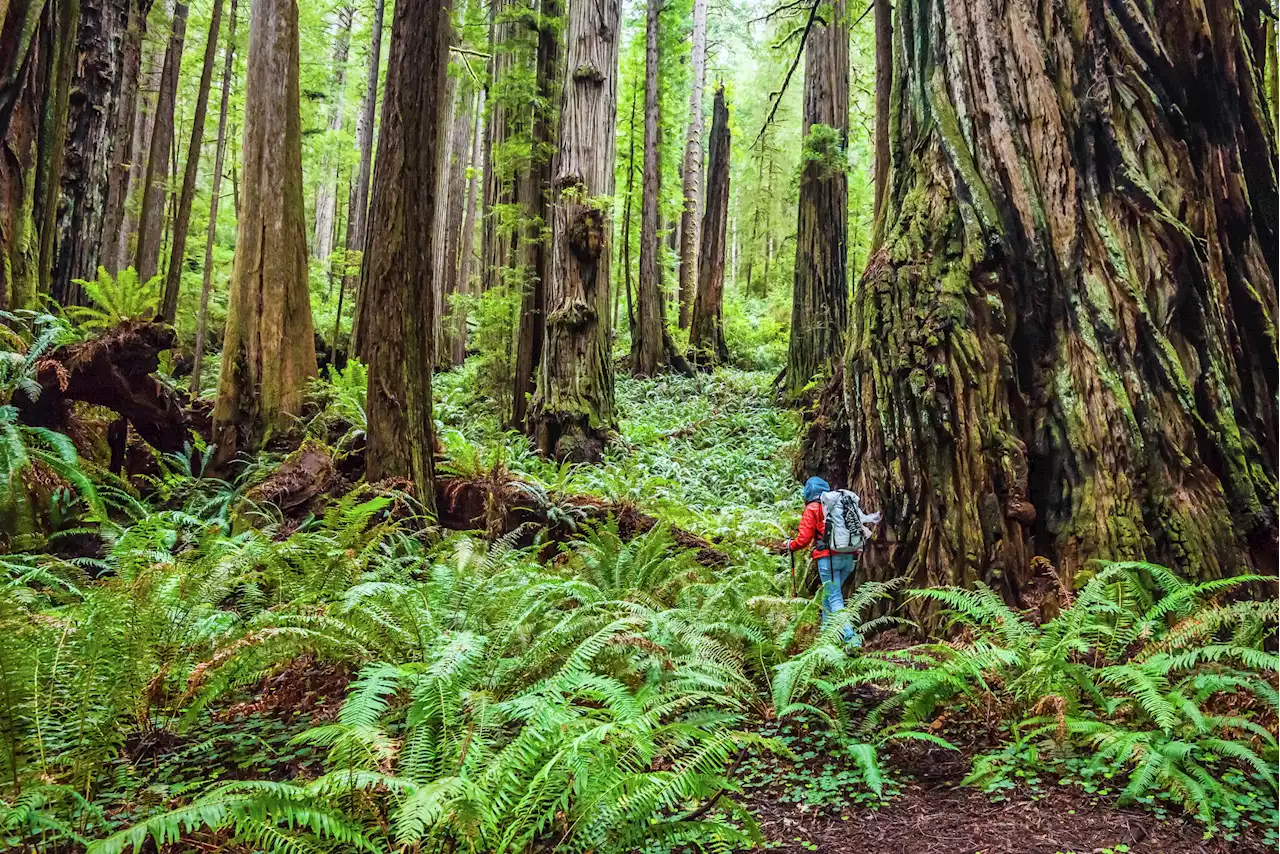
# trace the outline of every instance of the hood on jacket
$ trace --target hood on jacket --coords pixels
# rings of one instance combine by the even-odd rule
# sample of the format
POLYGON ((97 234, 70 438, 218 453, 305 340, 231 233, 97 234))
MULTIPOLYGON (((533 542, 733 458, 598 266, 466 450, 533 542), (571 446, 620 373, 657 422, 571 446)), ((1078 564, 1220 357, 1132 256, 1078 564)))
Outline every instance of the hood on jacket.
POLYGON ((803 499, 806 504, 819 499, 822 493, 830 491, 830 486, 824 479, 815 476, 808 479, 805 484, 803 492, 803 499))

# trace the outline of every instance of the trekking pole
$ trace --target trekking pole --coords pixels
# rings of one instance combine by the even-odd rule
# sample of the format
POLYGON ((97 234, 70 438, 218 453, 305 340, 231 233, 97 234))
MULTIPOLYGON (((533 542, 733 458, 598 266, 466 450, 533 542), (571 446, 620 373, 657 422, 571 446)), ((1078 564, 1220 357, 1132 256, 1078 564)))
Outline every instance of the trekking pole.
POLYGON ((795 568, 794 551, 788 548, 788 552, 790 560, 791 593, 791 598, 796 598, 797 594, 795 568))

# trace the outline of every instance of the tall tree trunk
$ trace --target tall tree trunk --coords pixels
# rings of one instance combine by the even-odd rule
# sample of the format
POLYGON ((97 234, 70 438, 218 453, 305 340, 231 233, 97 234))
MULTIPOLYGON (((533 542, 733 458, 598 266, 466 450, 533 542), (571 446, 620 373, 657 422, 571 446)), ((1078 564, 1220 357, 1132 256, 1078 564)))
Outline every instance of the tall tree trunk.
POLYGON ((55 238, 51 296, 62 305, 76 305, 83 300, 82 288, 74 280, 94 278, 102 254, 102 238, 111 164, 113 138, 125 82, 123 74, 133 3, 129 0, 82 0, 77 49, 78 57, 70 93, 69 112, 55 238))
POLYGON ((622 235, 622 261, 625 284, 628 331, 634 338, 636 321, 633 300, 633 288, 631 254, 631 231, 634 189, 635 165, 635 138, 634 129, 639 87, 633 87, 633 92, 628 129, 628 149, 627 186, 622 235))
POLYGON ((447 241, 443 231, 448 218, 451 165, 455 154, 456 136, 456 119, 460 110, 460 100, 463 96, 457 76, 447 74, 440 126, 440 141, 439 162, 436 174, 435 207, 431 219, 439 230, 433 243, 430 273, 432 292, 431 364, 438 365, 443 336, 445 250, 447 241))
POLYGON ((131 246, 131 239, 138 233, 138 197, 145 178, 156 109, 156 102, 164 52, 153 40, 143 40, 143 70, 139 80, 135 114, 129 139, 128 171, 122 201, 123 210, 120 229, 115 242, 117 253, 115 267, 117 271, 134 265, 136 242, 131 246))
POLYGON ((164 224, 164 211, 166 206, 171 147, 174 136, 174 114, 188 8, 185 2, 176 2, 170 36, 164 58, 144 182, 135 265, 140 281, 146 281, 157 274, 164 224))
POLYGON ((723 303, 726 237, 729 201, 730 155, 730 137, 724 87, 721 83, 715 94, 709 144, 709 159, 706 210, 702 226, 697 288, 690 330, 690 361, 703 368, 728 361, 728 350, 723 333, 723 303))
POLYGON ((551 212, 551 273, 547 282, 546 340, 537 389, 529 413, 530 430, 541 453, 559 460, 599 460, 609 435, 616 429, 609 315, 611 231, 609 202, 600 203, 613 195, 620 10, 618 0, 568 0, 566 66, 551 212))
MULTIPOLYGON (((374 0, 369 55, 365 86, 357 123, 357 140, 359 152, 359 168, 348 203, 349 211, 345 244, 344 277, 339 296, 340 307, 346 290, 357 290, 361 280, 362 256, 366 244, 368 201, 372 168, 372 159, 384 12, 384 0, 374 0), (353 253, 359 253, 360 263, 353 263, 353 253)), ((348 350, 353 354, 361 354, 355 332, 358 324, 358 313, 348 350)), ((357 293, 354 305, 357 314, 362 301, 357 293)), ((339 336, 340 328, 335 328, 334 346, 339 336)), ((341 310, 338 311, 338 324, 341 324, 341 310)))
POLYGON ((703 120, 702 98, 705 77, 707 12, 708 0, 694 0, 691 62, 692 68, 692 88, 690 96, 690 113, 683 164, 683 207, 680 224, 679 301, 679 323, 682 328, 688 328, 695 287, 700 238, 699 208, 701 192, 703 157, 701 144, 703 120))
MULTIPOLYGON (((471 292, 473 279, 477 271, 477 262, 473 251, 480 187, 482 177, 479 173, 483 157, 484 121, 485 101, 483 88, 476 93, 475 119, 471 152, 466 211, 463 221, 458 262, 458 292, 465 295, 471 292)), ((468 343, 467 315, 464 309, 459 308, 454 311, 455 325, 452 354, 453 365, 460 365, 465 361, 468 343)))
POLYGON ((65 0, 46 7, 52 16, 49 26, 52 48, 49 58, 48 86, 39 135, 36 178, 35 219, 39 242, 38 290, 45 295, 50 291, 54 258, 54 241, 66 146, 71 86, 76 57, 77 35, 80 17, 80 0, 65 0))
POLYGON ((161 319, 171 324, 175 320, 191 212, 195 194, 209 94, 216 55, 223 0, 213 0, 209 31, 207 37, 201 77, 184 170, 182 187, 175 220, 169 261, 161 303, 161 319))
POLYGON ((892 46, 892 7, 889 0, 873 0, 875 43, 875 97, 874 194, 873 219, 878 218, 882 209, 890 165, 889 121, 893 63, 892 46))
POLYGON ((231 0, 230 15, 221 87, 219 115, 212 180, 205 250, 202 288, 190 390, 192 403, 200 397, 200 381, 207 338, 208 305, 212 287, 213 257, 216 238, 220 191, 226 145, 226 132, 230 90, 234 68, 234 55, 238 0, 231 0))
MULTIPOLYGON (((537 156, 528 173, 520 196, 533 213, 520 249, 521 265, 527 272, 518 327, 512 413, 512 427, 525 431, 528 400, 535 393, 537 371, 542 357, 545 334, 545 281, 549 257, 543 236, 544 226, 549 219, 551 168, 549 156, 537 156)), ((561 10, 559 0, 543 0, 539 21, 536 84, 540 102, 552 104, 556 89, 560 50, 559 25, 561 10)), ((554 143, 554 118, 547 109, 538 109, 533 124, 533 143, 535 150, 548 151, 554 143)))
POLYGON ((884 514, 884 551, 866 564, 873 577, 910 576, 919 584, 988 582, 1017 600, 1032 554, 1047 555, 1067 580, 1091 558, 1147 558, 1201 578, 1253 568, 1274 569, 1277 449, 1277 152, 1253 49, 1262 18, 1236 4, 1158 4, 1073 0, 1043 16, 1026 4, 960 0, 947 6, 901 3, 897 13, 891 145, 894 167, 885 207, 885 238, 855 291, 844 393, 851 425, 850 486, 884 514))
POLYGON ((126 0, 127 16, 120 54, 117 101, 113 113, 110 145, 110 162, 106 178, 106 194, 100 234, 99 263, 116 274, 122 251, 120 241, 123 227, 134 141, 134 126, 137 119, 140 84, 143 37, 152 0, 126 0))
POLYGON ((431 269, 434 242, 439 239, 439 223, 433 222, 443 134, 446 74, 450 33, 450 3, 446 0, 438 3, 396 3, 369 228, 368 257, 362 275, 366 305, 359 318, 366 327, 360 335, 368 354, 368 415, 367 478, 371 481, 393 476, 411 478, 420 501, 429 513, 434 507, 431 338, 433 303, 431 269))
POLYGON ((354 9, 351 5, 343 5, 336 10, 339 26, 332 57, 333 66, 331 92, 328 108, 327 134, 321 161, 319 184, 316 193, 316 209, 312 245, 312 257, 327 262, 333 251, 337 200, 338 166, 340 159, 337 155, 338 137, 342 129, 345 98, 345 82, 354 9))
POLYGON ((830 368, 842 353, 848 311, 847 248, 848 199, 846 175, 849 102, 848 25, 844 0, 837 0, 825 9, 832 19, 812 28, 806 48, 803 112, 804 163, 800 178, 791 331, 782 391, 792 398, 808 386, 814 376, 830 368))
POLYGON ((671 366, 689 374, 688 364, 675 350, 666 321, 662 287, 659 237, 661 168, 659 146, 660 125, 659 82, 659 36, 661 0, 648 0, 646 21, 645 107, 644 164, 642 179, 641 236, 637 326, 633 331, 631 354, 633 373, 638 376, 651 376, 671 366))
POLYGON ((491 0, 490 38, 491 56, 489 67, 488 118, 486 124, 484 187, 484 216, 482 226, 482 292, 487 292, 503 282, 505 272, 514 266, 515 241, 511 225, 503 221, 511 219, 508 206, 520 203, 515 194, 516 187, 512 167, 497 162, 517 128, 518 120, 511 113, 509 91, 518 79, 516 43, 524 38, 523 25, 514 12, 518 0, 491 0))
POLYGON ((442 266, 439 288, 441 292, 441 334, 438 350, 438 365, 451 368, 456 363, 458 327, 456 322, 444 322, 455 320, 451 298, 460 292, 459 247, 461 241, 463 216, 467 190, 466 172, 473 150, 472 131, 475 125, 473 118, 475 93, 469 90, 460 94, 453 121, 447 166, 442 172, 447 181, 447 202, 441 224, 442 266))
POLYGON ((214 438, 220 462, 229 462, 239 448, 257 448, 271 431, 289 428, 300 410, 305 382, 316 375, 315 341, 308 286, 308 265, 303 203, 299 101, 299 54, 298 13, 295 0, 254 0, 251 9, 244 107, 243 163, 245 171, 237 222, 236 250, 230 286, 218 396, 214 411, 214 438))

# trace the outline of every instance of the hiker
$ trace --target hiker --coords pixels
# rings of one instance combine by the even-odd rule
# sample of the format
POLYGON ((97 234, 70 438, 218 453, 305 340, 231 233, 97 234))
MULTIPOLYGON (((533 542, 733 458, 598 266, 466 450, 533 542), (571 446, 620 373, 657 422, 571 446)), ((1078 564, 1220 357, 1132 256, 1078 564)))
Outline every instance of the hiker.
MULTIPOLYGON (((806 481, 803 492, 804 506, 797 536, 784 542, 784 548, 793 553, 812 545, 811 557, 816 561, 824 592, 822 622, 825 627, 829 616, 844 610, 842 588, 845 581, 853 573, 863 545, 872 533, 865 524, 879 522, 880 513, 869 515, 862 513, 857 494, 844 490, 833 490, 825 480, 819 477, 811 477, 806 481), (840 513, 843 519, 828 530, 827 512, 840 513)), ((851 627, 846 626, 843 633, 845 642, 852 647, 861 647, 861 639, 851 627)))

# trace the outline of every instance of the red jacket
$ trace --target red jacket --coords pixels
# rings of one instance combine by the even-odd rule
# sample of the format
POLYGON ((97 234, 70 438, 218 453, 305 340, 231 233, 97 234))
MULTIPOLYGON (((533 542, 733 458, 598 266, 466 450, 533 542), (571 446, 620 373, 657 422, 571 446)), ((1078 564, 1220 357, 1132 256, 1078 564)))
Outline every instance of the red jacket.
POLYGON ((824 534, 825 518, 820 500, 806 503, 800 522, 798 534, 795 538, 787 541, 787 545, 790 551, 798 551, 812 544, 816 545, 811 555, 815 559, 831 556, 832 552, 828 549, 816 547, 820 537, 824 534))

